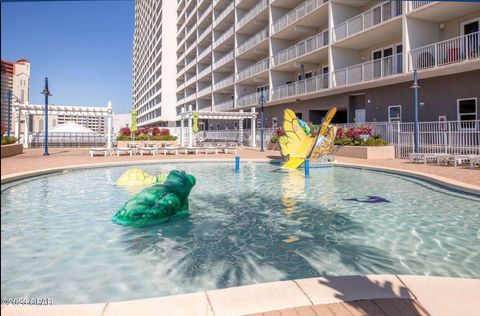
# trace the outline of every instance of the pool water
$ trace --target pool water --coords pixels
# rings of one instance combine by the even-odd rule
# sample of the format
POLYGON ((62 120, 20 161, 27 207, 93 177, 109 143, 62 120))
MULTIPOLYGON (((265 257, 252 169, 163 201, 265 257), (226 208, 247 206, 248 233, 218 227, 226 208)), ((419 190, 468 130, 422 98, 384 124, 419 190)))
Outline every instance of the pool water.
POLYGON ((161 225, 142 228, 130 228, 112 224, 111 217, 134 192, 115 186, 115 181, 129 166, 89 169, 28 179, 1 186, 1 289, 3 297, 35 297, 52 298, 55 304, 118 301, 183 293, 263 282, 328 275, 372 274, 411 274, 479 278, 480 274, 480 197, 456 192, 412 178, 365 170, 339 167, 312 169, 310 178, 305 180, 302 171, 287 173, 274 172, 279 166, 262 163, 242 163, 240 175, 235 175, 233 163, 185 163, 146 165, 140 167, 152 174, 178 168, 195 175, 197 182, 190 196, 191 217, 161 225), (392 203, 363 203, 343 200, 351 198, 363 199, 369 195, 385 198, 392 203))

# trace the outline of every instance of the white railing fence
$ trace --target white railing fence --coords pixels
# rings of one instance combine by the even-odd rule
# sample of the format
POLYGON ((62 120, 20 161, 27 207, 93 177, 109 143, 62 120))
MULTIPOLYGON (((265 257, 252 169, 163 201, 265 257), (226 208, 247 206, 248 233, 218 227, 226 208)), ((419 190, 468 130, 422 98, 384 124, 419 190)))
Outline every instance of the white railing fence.
MULTIPOLYGON (((424 153, 474 154, 480 155, 480 120, 472 121, 456 121, 434 122, 419 122, 419 152, 424 153)), ((344 127, 363 126, 369 126, 373 128, 373 134, 378 135, 396 147, 396 158, 408 158, 408 155, 414 151, 414 122, 405 123, 397 122, 369 122, 358 124, 353 123, 341 125, 344 127)))
POLYGON ((333 34, 334 36, 334 41, 338 41, 352 35, 398 16, 402 14, 403 9, 402 8, 403 2, 396 0, 388 0, 373 8, 349 19, 335 26, 333 34))
POLYGON ((241 28, 254 18, 261 12, 267 8, 269 3, 269 0, 262 0, 258 3, 245 14, 237 23, 237 29, 241 28))
POLYGON ((401 74, 403 71, 403 55, 401 53, 390 56, 370 61, 360 64, 348 67, 343 69, 335 70, 333 74, 334 80, 334 86, 341 86, 369 81, 394 75, 401 74))
POLYGON ((276 66, 316 50, 320 48, 328 45, 328 29, 316 35, 310 37, 298 43, 293 46, 283 50, 278 53, 272 57, 273 66, 276 66))
POLYGON ((269 69, 269 57, 268 57, 254 64, 249 66, 245 69, 241 71, 236 74, 236 80, 242 80, 253 76, 269 69))
POLYGON ((464 35, 429 45, 413 49, 410 52, 410 60, 411 70, 418 70, 446 65, 480 57, 480 31, 466 35, 464 35))
POLYGON ((273 34, 278 32, 310 13, 317 9, 321 6, 330 0, 307 0, 289 12, 278 19, 272 26, 272 32, 273 34))
POLYGON ((415 10, 428 4, 435 2, 436 1, 422 1, 419 0, 415 1, 409 1, 408 4, 408 10, 411 11, 415 10))
POLYGON ((263 41, 268 38, 269 34, 268 31, 268 27, 266 27, 255 35, 246 40, 246 41, 236 48, 237 55, 239 55, 243 53, 257 45, 263 41))
POLYGON ((302 80, 290 83, 290 84, 280 86, 272 89, 272 100, 280 99, 304 94, 322 90, 328 88, 328 74, 324 74, 302 80))
MULTIPOLYGON (((248 95, 242 96, 238 98, 236 104, 236 108, 240 108, 248 106, 257 105, 259 104, 259 100, 262 93, 263 92, 257 92, 248 95)), ((263 91, 264 99, 265 97, 265 102, 269 101, 270 92, 271 91, 267 90, 263 91)))

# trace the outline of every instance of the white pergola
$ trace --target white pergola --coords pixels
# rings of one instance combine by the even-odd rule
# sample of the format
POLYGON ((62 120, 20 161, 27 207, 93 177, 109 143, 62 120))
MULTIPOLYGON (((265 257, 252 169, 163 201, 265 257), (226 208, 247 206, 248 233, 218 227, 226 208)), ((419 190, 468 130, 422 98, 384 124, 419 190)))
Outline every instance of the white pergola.
MULTIPOLYGON (((111 102, 108 102, 107 107, 88 107, 64 105, 48 105, 48 114, 57 115, 71 115, 86 116, 103 117, 107 116, 107 147, 110 149, 112 145, 112 123, 113 111, 111 102)), ((17 103, 13 105, 15 113, 15 137, 19 139, 20 133, 20 121, 21 115, 24 115, 25 121, 24 135, 23 140, 25 149, 29 147, 29 127, 30 115, 45 115, 45 105, 31 104, 21 104, 17 103)))
POLYGON ((255 121, 257 113, 255 111, 255 107, 251 107, 251 112, 244 112, 241 110, 238 112, 225 112, 205 111, 192 111, 192 105, 189 105, 188 111, 185 111, 185 108, 182 108, 182 113, 179 114, 180 118, 181 125, 180 134, 180 144, 185 147, 185 137, 184 133, 185 122, 183 121, 187 120, 188 124, 188 131, 187 136, 188 146, 191 147, 193 146, 193 138, 192 123, 195 112, 197 113, 199 119, 226 120, 232 120, 239 121, 239 127, 240 143, 244 142, 243 141, 243 119, 251 119, 252 145, 254 148, 256 144, 255 126, 256 127, 255 121))

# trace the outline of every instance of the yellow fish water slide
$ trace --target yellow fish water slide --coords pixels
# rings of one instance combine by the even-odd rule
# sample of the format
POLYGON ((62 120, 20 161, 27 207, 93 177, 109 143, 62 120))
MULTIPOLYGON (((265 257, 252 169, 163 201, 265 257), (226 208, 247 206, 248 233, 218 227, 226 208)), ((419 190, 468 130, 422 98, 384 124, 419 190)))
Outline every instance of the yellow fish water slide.
POLYGON ((334 139, 335 135, 335 128, 330 126, 329 125, 337 111, 336 107, 332 107, 328 112, 324 119, 318 132, 316 135, 308 135, 302 127, 294 112, 290 109, 285 109, 284 114, 284 129, 285 135, 281 136, 278 141, 281 151, 282 156, 289 158, 282 166, 283 169, 288 169, 292 170, 297 168, 303 164, 305 160, 311 157, 313 152, 315 154, 313 158, 318 159, 319 155, 325 151, 320 149, 321 147, 328 144, 330 146, 334 139))

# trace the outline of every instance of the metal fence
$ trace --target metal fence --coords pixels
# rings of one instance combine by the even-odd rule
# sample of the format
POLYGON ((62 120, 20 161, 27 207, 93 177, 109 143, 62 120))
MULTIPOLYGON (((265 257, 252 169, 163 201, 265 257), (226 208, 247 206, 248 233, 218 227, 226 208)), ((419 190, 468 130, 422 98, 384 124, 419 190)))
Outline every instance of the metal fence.
MULTIPOLYGON (((480 154, 480 120, 472 121, 456 121, 422 122, 419 123, 419 152, 424 153, 474 154, 480 154)), ((373 128, 373 133, 380 136, 391 144, 395 146, 396 152, 396 158, 408 158, 408 155, 414 151, 414 123, 388 122, 369 122, 371 123, 353 124, 343 124, 342 126, 347 128, 354 126, 369 126, 373 128)))
MULTIPOLYGON (((107 142, 107 138, 105 135, 94 133, 71 133, 53 132, 48 134, 48 145, 52 147, 101 147, 105 146, 107 142)), ((30 146, 33 147, 43 147, 44 145, 45 133, 41 132, 42 133, 35 133, 31 135, 30 146)))

